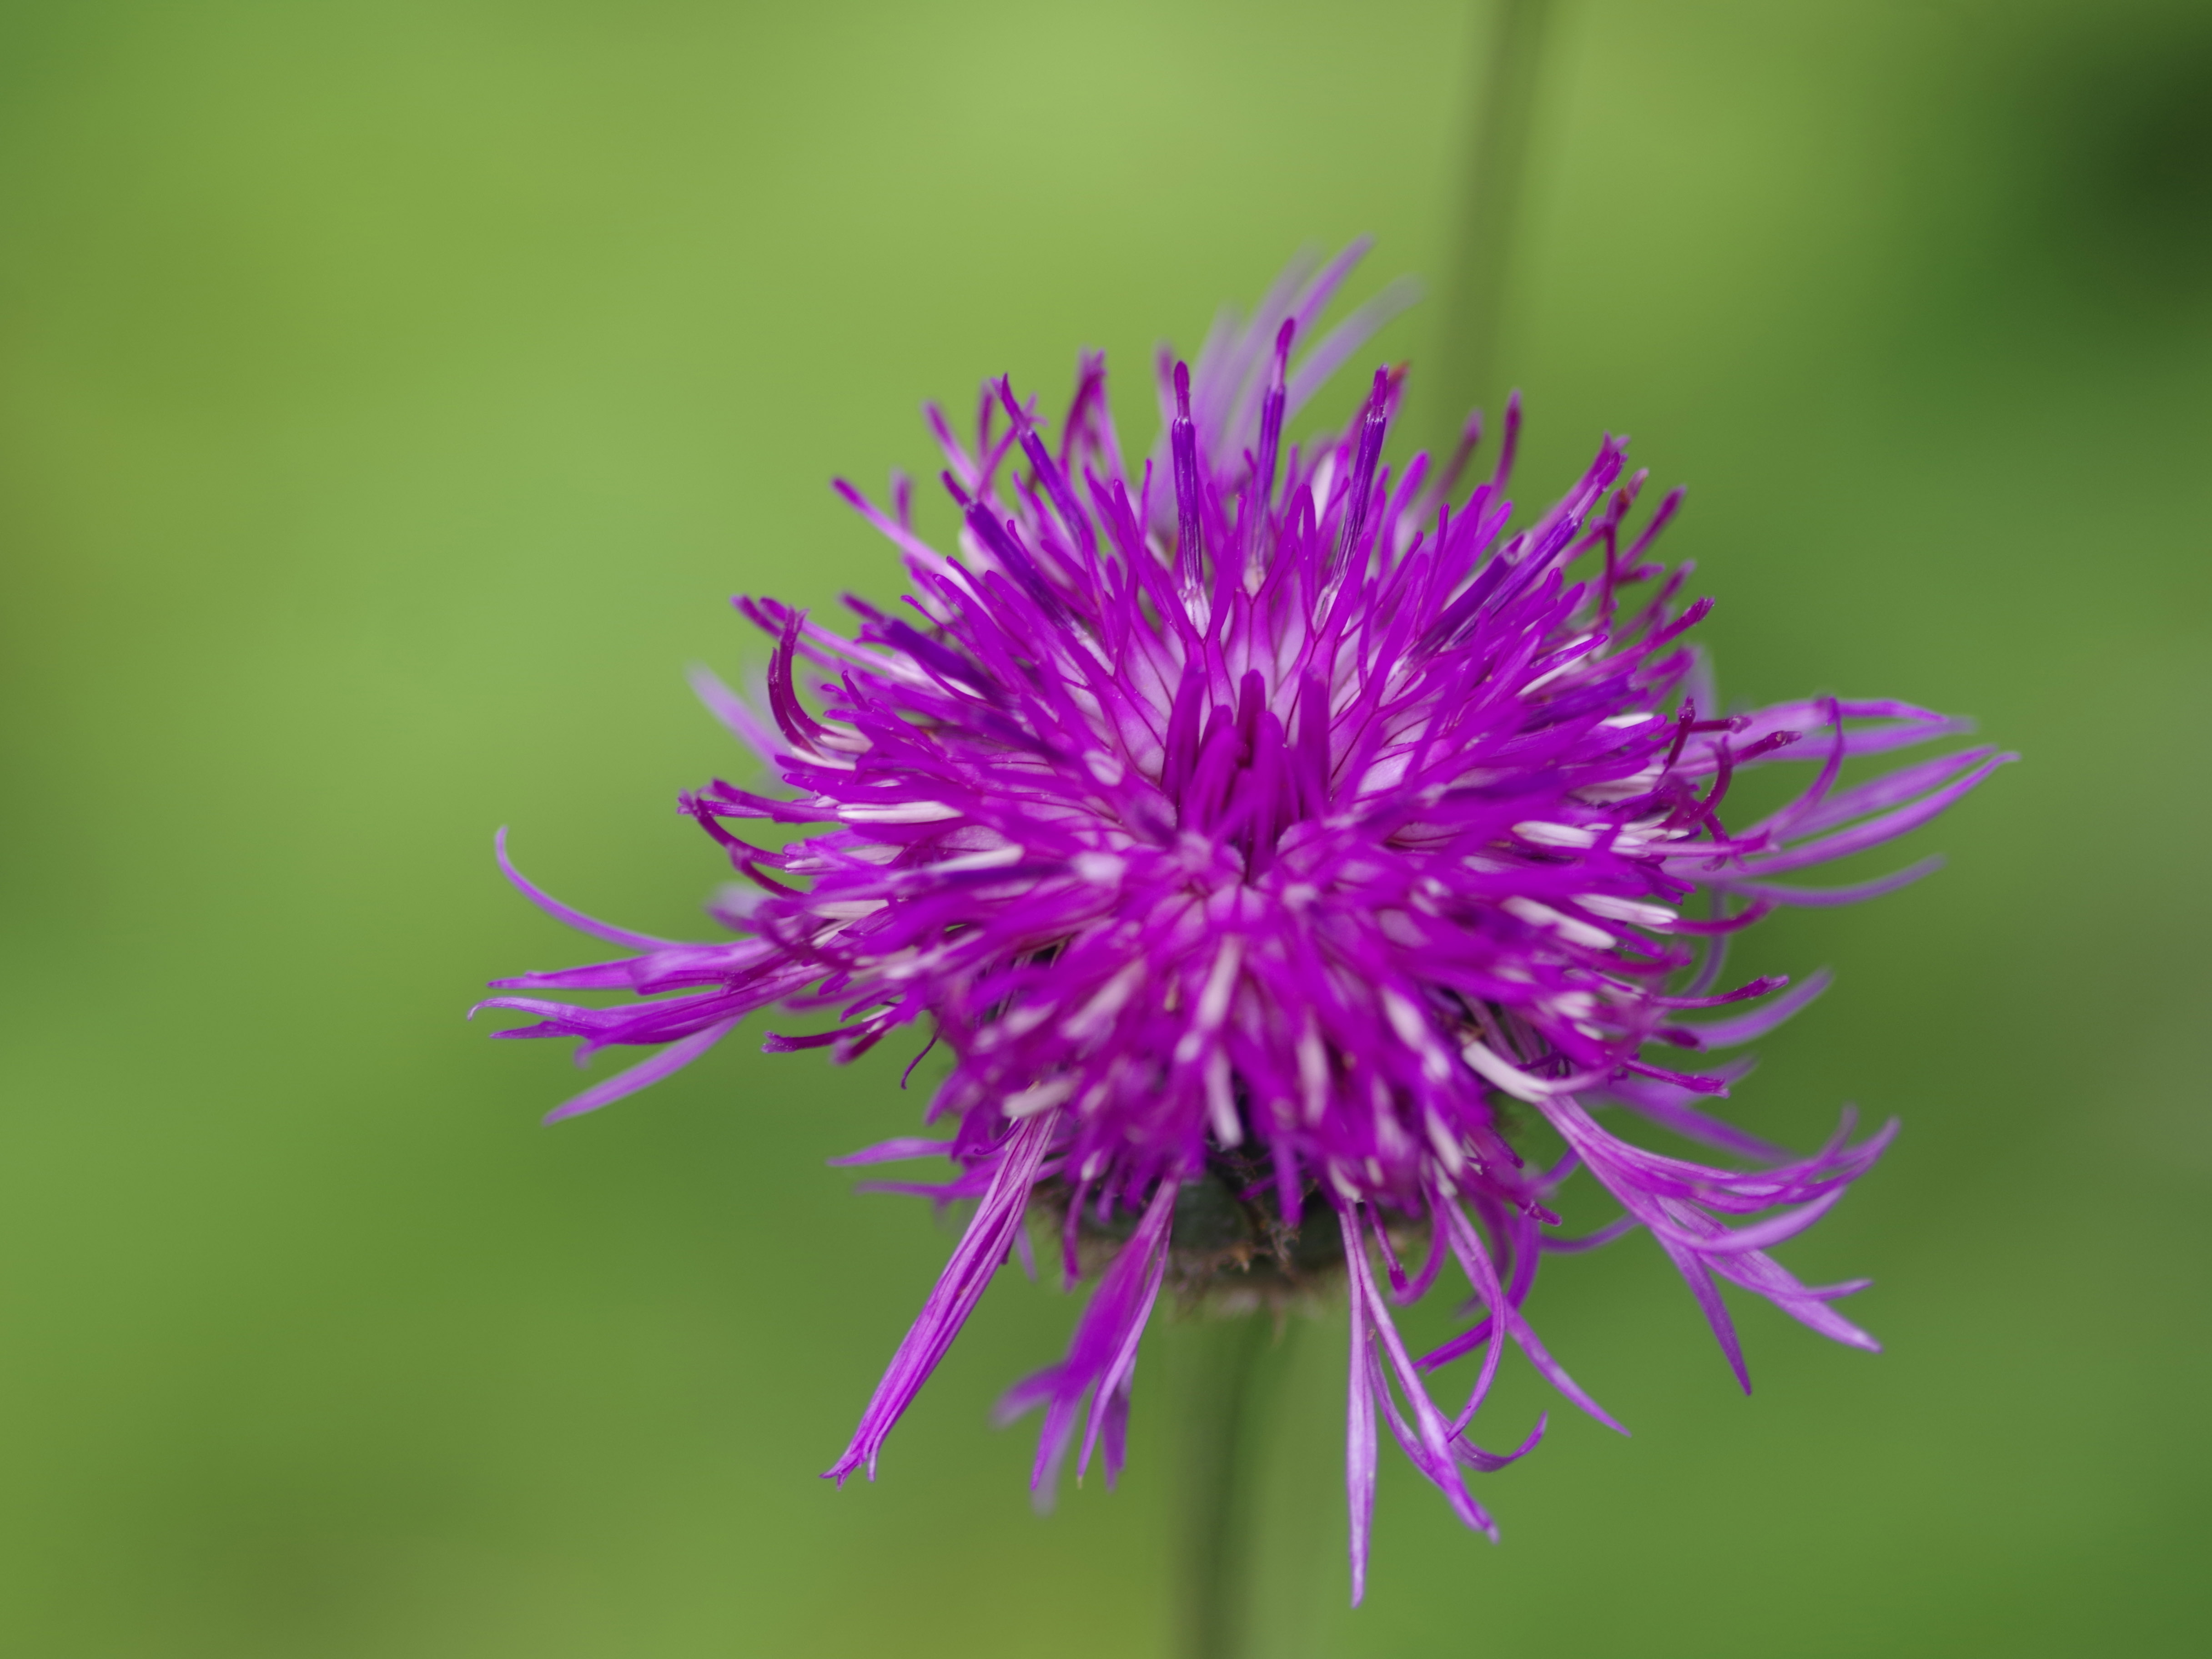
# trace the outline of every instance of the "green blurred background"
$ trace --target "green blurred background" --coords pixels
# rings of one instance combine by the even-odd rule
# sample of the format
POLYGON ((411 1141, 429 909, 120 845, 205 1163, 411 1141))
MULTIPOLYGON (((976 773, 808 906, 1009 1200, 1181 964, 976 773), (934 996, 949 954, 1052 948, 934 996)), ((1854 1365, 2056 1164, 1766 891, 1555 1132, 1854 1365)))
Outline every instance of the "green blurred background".
MULTIPOLYGON (((826 1466, 950 1246, 926 1206, 854 1195, 823 1158, 913 1124, 890 1056, 843 1072, 735 1041, 666 1087, 555 1131, 536 1121, 576 1079, 554 1047, 494 1045, 459 1013, 489 976, 588 956, 496 878, 489 835, 510 823, 524 867, 578 904, 655 932, 690 930, 719 862, 672 798, 735 762, 680 671, 758 658, 725 594, 892 591, 891 559, 823 486, 929 463, 915 406, 1003 370, 1057 403, 1081 343, 1115 353, 1127 428, 1150 430, 1144 366, 1162 335, 1194 347, 1218 301, 1250 299, 1298 243, 1379 237, 1358 292, 1449 259, 1486 9, 1439 3, 817 5, 211 3, 12 4, 0 18, 0 715, 4 1082, 0 1149, 0 1648, 39 1656, 1146 1655, 1170 1628, 1170 1403, 1185 1327, 1158 1335, 1126 1481, 1030 1514, 1027 1436, 985 1425, 996 1389, 1058 1352, 1075 1303, 1008 1273, 890 1444, 879 1485, 833 1491, 826 1466)), ((1504 347, 1533 418, 1523 489, 1555 489, 1607 427, 1692 501, 1668 547, 1700 562, 1727 692, 1895 695, 1966 713, 2027 757, 1914 847, 1953 855, 1934 882, 1869 908, 1778 920, 1746 965, 1838 966, 1839 988, 1778 1040, 1735 1107, 1762 1133, 1809 1140, 1847 1097, 1907 1126, 1881 1170, 1787 1259, 1807 1276, 1876 1275, 1856 1311, 1890 1346, 1869 1358, 1749 1308, 1747 1401, 1648 1241, 1553 1266, 1533 1306, 1551 1345, 1637 1436, 1560 1416, 1544 1450, 1484 1487, 1507 1532, 1493 1550, 1386 1454, 1370 1603, 1344 1606, 1340 1327, 1304 1329, 1282 1352, 1257 1534, 1265 1650, 1297 1655, 2185 1654, 2205 1641, 2212 1134, 2204 1102, 2212 393, 2212 7, 1568 0, 1546 62, 1504 347)), ((1379 349, 1421 363, 1438 329, 1433 304, 1395 324, 1379 349)), ((1542 1392, 1520 1378, 1491 1437, 1516 1436, 1542 1392)))

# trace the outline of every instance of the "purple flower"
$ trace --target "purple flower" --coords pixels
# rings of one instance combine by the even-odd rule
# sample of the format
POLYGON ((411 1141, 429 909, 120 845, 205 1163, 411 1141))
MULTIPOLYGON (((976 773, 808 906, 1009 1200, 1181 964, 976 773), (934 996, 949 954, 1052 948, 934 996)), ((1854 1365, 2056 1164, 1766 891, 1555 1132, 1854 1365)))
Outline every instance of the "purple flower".
POLYGON ((838 491, 902 551, 912 591, 890 611, 853 599, 849 638, 771 599, 736 602, 775 641, 763 715, 710 678, 705 698, 792 792, 770 798, 718 781, 681 803, 750 884, 713 907, 733 942, 683 945, 605 926, 511 878, 562 920, 623 948, 615 961, 499 981, 503 990, 626 993, 606 1008, 526 994, 491 1000, 538 1022, 500 1034, 659 1048, 555 1110, 556 1119, 600 1107, 682 1067, 761 1008, 832 1012, 830 1030, 767 1038, 770 1052, 825 1046, 840 1062, 920 1022, 953 1058, 927 1114, 947 1137, 891 1140, 842 1162, 949 1156, 956 1180, 898 1189, 975 1203, 963 1236, 830 1475, 866 1468, 1024 1231, 1025 1217, 1053 1224, 1068 1284, 1104 1267, 1063 1360, 1014 1387, 1004 1411, 1043 1408, 1034 1484, 1047 1495, 1080 1428, 1078 1466, 1118 1469, 1139 1340, 1162 1290, 1277 1304, 1342 1282, 1349 1301, 1348 1484, 1354 1600, 1364 1577, 1378 1417, 1467 1525, 1495 1534, 1465 1480, 1530 1449, 1484 1450, 1468 1431, 1510 1346, 1583 1411, 1618 1428, 1540 1343, 1522 1312, 1540 1260, 1645 1228, 1682 1274, 1741 1380, 1747 1373, 1717 1281, 1741 1285, 1838 1341, 1875 1347, 1832 1304, 1858 1285, 1804 1286, 1768 1253, 1822 1215, 1881 1154, 1895 1126, 1796 1158, 1701 1110, 1747 1063, 1684 1070, 1651 1057, 1669 1046, 1700 1056, 1757 1038, 1819 994, 1826 976, 1724 984, 1725 940, 1778 905, 1844 903, 1905 885, 1935 861, 1852 885, 1803 889, 1785 878, 1899 836, 1941 811, 2010 757, 1974 747, 1838 787, 1846 760, 1954 734, 1961 723, 1900 702, 1818 698, 1723 717, 1689 634, 1711 606, 1647 554, 1680 492, 1629 529, 1643 481, 1611 437, 1565 497, 1516 529, 1505 493, 1519 418, 1510 402, 1495 471, 1462 493, 1478 422, 1441 468, 1418 456, 1395 479, 1381 458, 1401 378, 1382 371, 1349 430, 1285 447, 1285 422, 1382 319, 1388 298, 1291 361, 1363 249, 1292 269, 1248 320, 1218 327, 1193 372, 1163 359, 1164 444, 1139 469, 1126 463, 1094 356, 1054 434, 1004 380, 986 386, 972 443, 930 410, 962 521, 955 555, 917 534, 903 478, 887 512, 841 481, 838 491), (1449 1264, 1482 1316, 1434 1352, 1411 1354, 1389 1312, 1423 1296, 1449 1264), (1813 774, 1785 807, 1732 828, 1721 811, 1738 770, 1789 761, 1813 774), (1585 1167, 1622 1212, 1596 1235, 1559 1237, 1552 1194, 1585 1167), (1599 1121, 1610 1107, 1750 1164, 1727 1170, 1641 1150, 1599 1121), (1436 1403, 1426 1375, 1464 1358, 1475 1372, 1462 1402, 1436 1403), (747 842, 728 823, 817 826, 778 850, 747 842), (1541 1122, 1566 1149, 1546 1169, 1516 1148, 1541 1122))

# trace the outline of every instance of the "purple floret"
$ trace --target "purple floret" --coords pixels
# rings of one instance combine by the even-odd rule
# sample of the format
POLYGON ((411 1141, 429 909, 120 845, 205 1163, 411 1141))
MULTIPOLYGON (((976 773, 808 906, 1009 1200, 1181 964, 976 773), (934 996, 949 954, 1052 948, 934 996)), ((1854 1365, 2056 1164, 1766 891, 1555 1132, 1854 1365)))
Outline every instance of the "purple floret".
POLYGON ((1119 1468, 1138 1343, 1164 1287, 1200 1273, 1346 1285, 1351 1336, 1347 1464, 1354 1601, 1364 1581, 1378 1416, 1467 1525, 1495 1534, 1463 1478, 1522 1455, 1478 1448, 1468 1431, 1510 1346, 1581 1409, 1618 1428, 1550 1355, 1522 1315, 1540 1258, 1647 1229, 1684 1277, 1745 1387, 1748 1377, 1717 1280, 1748 1290, 1839 1342, 1876 1346, 1832 1304, 1858 1285, 1803 1286, 1766 1253, 1829 1210, 1895 1129, 1795 1158, 1704 1110, 1747 1066, 1664 1060, 1752 1042, 1818 995, 1826 975, 1720 986, 1725 940, 1778 905, 1845 902, 1901 886, 1933 866, 1825 890, 1776 879, 1882 844, 1929 820, 2011 757, 1973 747, 1838 787, 1845 760, 1958 733, 1962 723, 1902 702, 1822 698, 1723 716, 1687 635, 1711 607, 1648 553, 1680 492, 1629 532, 1643 481, 1611 437, 1565 497, 1516 529, 1505 491, 1520 416, 1510 401, 1495 472, 1462 490, 1479 422, 1442 468, 1417 455, 1395 479, 1381 457, 1402 377, 1382 371, 1347 431, 1285 446, 1285 422, 1388 313, 1387 297, 1291 362, 1361 251, 1293 270, 1248 322, 1219 327, 1194 368, 1163 361, 1164 441, 1139 468, 1124 461, 1097 356, 1083 359, 1072 407, 1051 438, 1006 380, 987 385, 971 444, 931 410, 961 528, 949 556, 916 533, 903 479, 887 512, 840 480, 837 490, 902 551, 912 590, 892 611, 853 599, 849 637, 773 599, 736 602, 774 641, 764 715, 714 682, 702 694, 789 791, 769 799, 717 780, 682 803, 752 885, 715 908, 732 942, 677 944, 599 924, 514 879, 560 919, 623 948, 613 962, 498 982, 506 991, 630 993, 609 1008, 509 994, 486 1005, 538 1017, 505 1036, 659 1048, 553 1112, 557 1118, 602 1106, 679 1069, 757 1010, 834 1011, 831 1030, 766 1042, 851 1060, 902 1027, 923 1024, 953 1061, 927 1112, 946 1138, 889 1141, 852 1162, 948 1155, 955 1181, 893 1188, 975 1200, 973 1218, 830 1475, 866 1469, 1035 1215, 1058 1224, 1068 1282, 1105 1263, 1064 1360, 1012 1389, 1002 1412, 1044 1411, 1034 1484, 1047 1495, 1069 1449, 1119 1468), (1411 1355, 1390 1317, 1453 1267, 1482 1316, 1433 1353, 1411 1355), (1814 775, 1787 806, 1735 829, 1721 814, 1738 770, 1794 761, 1814 775), (1615 1106, 1755 1166, 1728 1170, 1641 1150, 1599 1122, 1615 1106), (1551 1195, 1585 1167, 1624 1212, 1595 1236, 1564 1237, 1551 1195), (1188 1200, 1206 1190, 1246 1233, 1203 1261, 1188 1200), (1425 1376, 1462 1357, 1478 1371, 1456 1410, 1433 1401, 1425 1376), (1565 1157, 1538 1170, 1512 1143, 1532 1118, 1565 1140, 1565 1157), (779 848, 748 843, 727 826, 747 819, 817 828, 779 848))

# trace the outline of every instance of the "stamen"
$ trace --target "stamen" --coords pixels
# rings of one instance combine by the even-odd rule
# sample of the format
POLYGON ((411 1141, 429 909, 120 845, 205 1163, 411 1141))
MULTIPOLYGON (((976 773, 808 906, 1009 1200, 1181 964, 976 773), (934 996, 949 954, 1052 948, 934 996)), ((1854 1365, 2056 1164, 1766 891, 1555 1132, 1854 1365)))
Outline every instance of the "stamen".
POLYGON ((1194 423, 1192 420, 1188 365, 1179 360, 1173 368, 1177 413, 1171 427, 1170 441, 1173 482, 1176 497, 1178 520, 1176 564, 1180 583, 1185 593, 1196 591, 1202 578, 1200 482, 1194 423))
POLYGON ((1334 574, 1343 568, 1358 546, 1367 516, 1388 421, 1391 377, 1388 368, 1377 368, 1364 416, 1348 496, 1344 528, 1328 573, 1334 574))
POLYGON ((1277 335, 1270 386, 1263 402, 1259 451, 1250 484, 1249 514, 1251 527, 1247 541, 1247 551, 1257 550, 1273 498, 1286 400, 1287 358, 1296 327, 1295 318, 1285 320, 1277 335))

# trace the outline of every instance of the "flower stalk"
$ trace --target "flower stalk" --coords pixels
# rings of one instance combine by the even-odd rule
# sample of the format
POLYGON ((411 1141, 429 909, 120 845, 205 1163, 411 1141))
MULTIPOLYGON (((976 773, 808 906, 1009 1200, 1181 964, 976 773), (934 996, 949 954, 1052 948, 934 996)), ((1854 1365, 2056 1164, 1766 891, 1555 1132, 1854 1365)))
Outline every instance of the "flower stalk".
POLYGON ((1193 1355, 1181 1424, 1182 1604, 1180 1653, 1187 1659, 1243 1659, 1249 1650, 1255 1550, 1255 1489, 1259 1474, 1269 1374, 1279 1369, 1281 1343, 1270 1339, 1287 1328, 1261 1315, 1245 1313, 1208 1321, 1194 1332, 1193 1355))

